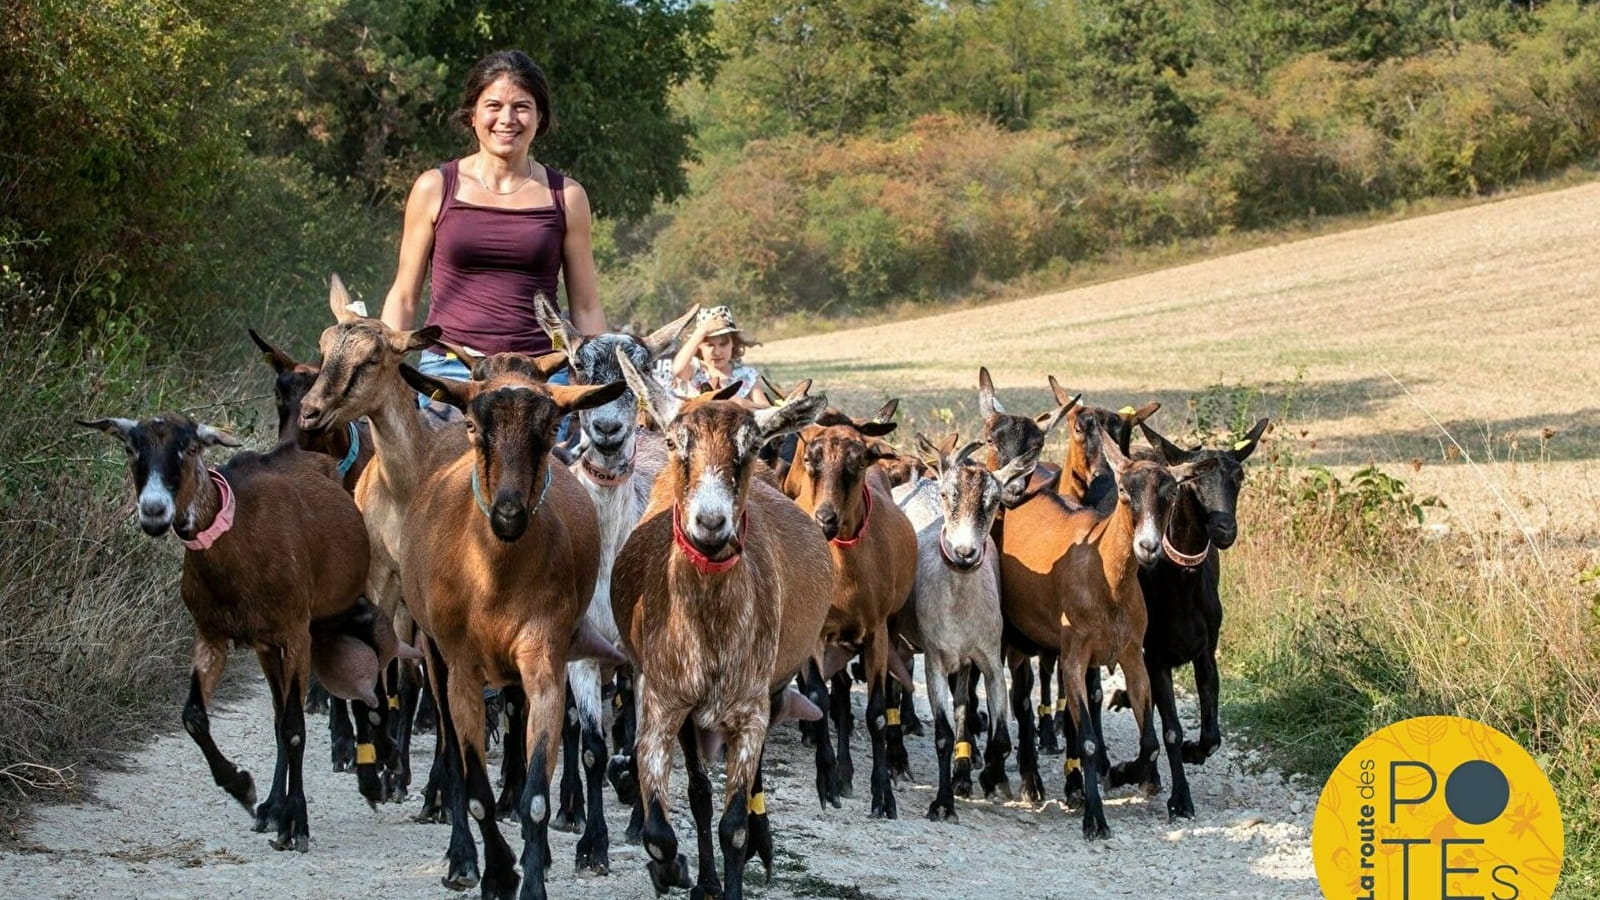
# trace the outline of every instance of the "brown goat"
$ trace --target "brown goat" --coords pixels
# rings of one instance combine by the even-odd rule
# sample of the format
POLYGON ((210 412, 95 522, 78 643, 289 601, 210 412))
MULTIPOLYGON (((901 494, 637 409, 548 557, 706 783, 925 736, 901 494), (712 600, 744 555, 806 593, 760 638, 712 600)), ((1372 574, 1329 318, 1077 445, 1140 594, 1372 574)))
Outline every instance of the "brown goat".
MULTIPOLYGON (((170 528, 186 545, 179 593, 196 626, 189 694, 183 713, 184 726, 204 754, 215 782, 255 815, 255 831, 275 830, 274 848, 307 851, 309 832, 302 776, 304 741, 303 696, 314 667, 328 686, 371 701, 383 646, 381 630, 393 627, 361 599, 369 545, 357 509, 333 476, 334 460, 284 442, 266 454, 241 451, 219 469, 206 469, 203 456, 207 446, 240 446, 235 439, 185 416, 169 414, 139 421, 112 418, 79 423, 120 438, 128 451, 142 530, 158 538, 170 528), (254 649, 272 692, 278 752, 271 792, 258 807, 253 779, 219 751, 211 735, 207 706, 223 674, 229 642, 254 649)), ((357 700, 359 789, 371 804, 385 799, 365 704, 357 700)), ((386 740, 381 727, 375 730, 379 744, 386 740)))
MULTIPOLYGON (((892 422, 858 422, 846 419, 842 424, 808 426, 800 431, 794 457, 783 483, 783 491, 823 529, 837 573, 829 612, 822 635, 825 643, 847 657, 861 652, 868 686, 867 722, 873 756, 871 816, 897 818, 897 811, 891 783, 888 728, 899 729, 899 694, 889 683, 891 665, 905 684, 910 681, 894 645, 890 619, 906 605, 915 582, 918 552, 915 528, 893 500, 887 474, 876 464, 897 454, 879 438, 896 428, 892 422)), ((839 744, 832 760, 825 726, 816 728, 819 803, 838 805, 838 796, 849 794, 853 773, 848 741, 852 723, 849 676, 838 672, 829 697, 839 744)), ((823 680, 829 673, 815 672, 808 679, 808 688, 817 701, 827 696, 823 680)))
POLYGON ((374 456, 369 426, 365 422, 354 420, 346 422, 345 427, 311 431, 300 427, 300 403, 317 379, 320 367, 295 360, 291 355, 262 338, 254 329, 248 329, 251 339, 262 351, 266 362, 275 372, 274 397, 278 418, 278 441, 292 440, 303 449, 330 456, 339 461, 335 471, 347 491, 353 493, 361 475, 374 456))
POLYGON ((463 411, 471 446, 424 478, 405 514, 401 579, 406 605, 426 639, 430 680, 440 704, 440 725, 452 763, 459 764, 465 790, 452 792, 452 832, 445 886, 463 890, 480 882, 476 850, 468 830, 468 815, 478 822, 486 859, 480 886, 485 897, 511 896, 519 884, 509 848, 497 825, 485 751, 483 687, 518 686, 526 700, 526 782, 516 805, 524 836, 522 860, 529 895, 541 896, 549 860, 550 778, 559 757, 567 668, 597 576, 600 538, 594 508, 576 478, 549 453, 563 415, 609 402, 627 388, 622 382, 588 388, 546 384, 510 367, 484 381, 460 382, 426 376, 402 365, 399 372, 412 387, 463 411))
MULTIPOLYGON (((1138 578, 1139 567, 1153 564, 1161 552, 1161 531, 1182 482, 1198 473, 1191 466, 1166 467, 1153 461, 1129 460, 1091 424, 1089 438, 1097 442, 1117 482, 1117 502, 1109 514, 1071 504, 1053 492, 1043 492, 1001 515, 998 542, 1001 550, 1001 593, 1007 645, 1030 656, 1057 651, 1074 736, 1069 746, 1068 767, 1096 774, 1102 738, 1097 725, 1098 698, 1091 696, 1086 675, 1091 666, 1121 665, 1140 734, 1140 752, 1133 771, 1148 772, 1158 748, 1154 733, 1146 727, 1151 709, 1151 690, 1141 651, 1147 616, 1138 578)), ((1088 838, 1109 836, 1099 789, 1099 777, 1083 776, 1084 836, 1088 838)), ((1026 795, 1042 796, 1026 715, 1019 718, 1022 748, 1018 756, 1026 795)), ((1018 427, 1020 418, 995 411, 985 424, 994 467, 1013 463, 1005 444, 994 439, 1001 426, 1018 427)))
POLYGON ((785 687, 817 653, 835 577, 824 539, 810 518, 761 477, 758 451, 767 441, 808 424, 823 406, 826 398, 805 396, 805 383, 781 405, 754 411, 728 398, 736 387, 680 403, 618 352, 624 375, 666 437, 671 457, 653 489, 650 503, 617 559, 611 594, 614 614, 628 652, 639 671, 636 764, 645 817, 643 836, 650 859, 648 870, 657 892, 691 885, 668 817, 667 792, 675 734, 684 750, 700 857, 696 896, 742 897, 743 869, 750 856, 759 855, 771 877, 772 849, 760 769, 767 730, 780 711, 785 687), (724 861, 724 885, 718 885, 711 839, 711 786, 700 751, 700 737, 709 733, 725 736, 728 750, 724 810, 718 829, 724 861))

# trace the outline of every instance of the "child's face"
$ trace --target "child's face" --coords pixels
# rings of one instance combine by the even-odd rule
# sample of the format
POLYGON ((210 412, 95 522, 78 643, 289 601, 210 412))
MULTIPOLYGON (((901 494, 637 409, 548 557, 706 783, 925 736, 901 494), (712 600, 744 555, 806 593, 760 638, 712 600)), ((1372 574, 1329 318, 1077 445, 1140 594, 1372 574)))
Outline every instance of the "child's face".
POLYGON ((727 368, 731 361, 734 348, 734 338, 731 333, 705 338, 700 347, 700 356, 704 363, 720 368, 727 368))

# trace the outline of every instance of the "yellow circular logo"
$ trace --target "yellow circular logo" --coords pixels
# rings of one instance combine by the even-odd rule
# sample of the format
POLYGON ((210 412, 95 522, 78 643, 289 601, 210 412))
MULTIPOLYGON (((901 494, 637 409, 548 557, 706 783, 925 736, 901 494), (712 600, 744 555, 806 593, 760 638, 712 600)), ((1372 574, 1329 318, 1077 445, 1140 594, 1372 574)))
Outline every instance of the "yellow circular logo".
POLYGON ((1323 790, 1313 819, 1312 846, 1316 872, 1325 897, 1335 900, 1549 900, 1555 890, 1563 859, 1564 839, 1558 802, 1547 777, 1524 749, 1498 730, 1468 719, 1445 715, 1409 719, 1382 729, 1365 739, 1343 758, 1323 790))

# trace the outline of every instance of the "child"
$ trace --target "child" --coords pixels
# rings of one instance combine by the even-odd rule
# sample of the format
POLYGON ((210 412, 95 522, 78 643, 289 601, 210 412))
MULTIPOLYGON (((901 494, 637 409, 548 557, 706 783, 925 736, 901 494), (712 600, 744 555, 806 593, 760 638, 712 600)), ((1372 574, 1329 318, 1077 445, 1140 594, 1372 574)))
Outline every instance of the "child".
POLYGON ((735 324, 728 306, 721 305, 698 311, 696 329, 684 342, 673 361, 676 390, 682 396, 693 397, 707 390, 715 390, 737 380, 741 386, 736 397, 758 408, 769 406, 764 394, 759 388, 760 376, 757 370, 743 363, 744 350, 760 344, 735 324))

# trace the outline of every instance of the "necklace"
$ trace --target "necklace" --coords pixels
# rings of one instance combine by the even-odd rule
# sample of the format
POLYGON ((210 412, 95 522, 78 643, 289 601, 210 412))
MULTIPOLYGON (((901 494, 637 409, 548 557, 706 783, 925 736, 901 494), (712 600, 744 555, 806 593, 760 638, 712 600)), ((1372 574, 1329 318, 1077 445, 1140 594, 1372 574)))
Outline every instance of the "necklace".
POLYGON ((481 158, 477 173, 473 174, 473 177, 485 191, 498 196, 506 196, 518 192, 534 178, 533 162, 530 157, 528 165, 528 173, 521 183, 508 190, 498 191, 490 187, 488 183, 482 175, 483 166, 481 158))

